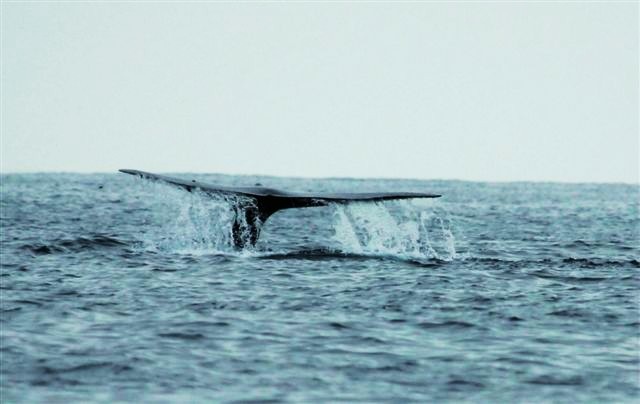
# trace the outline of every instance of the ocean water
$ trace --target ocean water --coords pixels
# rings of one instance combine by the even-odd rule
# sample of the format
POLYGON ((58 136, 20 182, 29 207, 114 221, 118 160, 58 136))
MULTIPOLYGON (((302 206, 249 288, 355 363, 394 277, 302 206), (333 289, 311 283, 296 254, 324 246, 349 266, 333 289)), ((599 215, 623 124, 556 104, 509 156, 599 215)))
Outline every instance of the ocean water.
POLYGON ((236 251, 230 242, 231 204, 125 175, 29 174, 1 176, 0 398, 2 402, 511 402, 637 402, 640 398, 640 219, 638 186, 617 184, 481 183, 446 181, 329 179, 311 180, 281 178, 183 174, 178 176, 227 185, 262 185, 296 191, 423 191, 443 194, 441 199, 284 210, 269 218, 256 248, 236 251))

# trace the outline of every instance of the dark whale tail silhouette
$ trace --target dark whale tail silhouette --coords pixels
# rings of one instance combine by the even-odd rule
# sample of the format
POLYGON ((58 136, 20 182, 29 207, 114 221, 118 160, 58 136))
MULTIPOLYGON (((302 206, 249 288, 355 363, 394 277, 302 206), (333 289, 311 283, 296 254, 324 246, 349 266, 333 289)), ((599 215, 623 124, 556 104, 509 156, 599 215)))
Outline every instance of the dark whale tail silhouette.
POLYGON ((344 204, 352 202, 373 202, 417 198, 436 198, 442 196, 437 194, 404 192, 396 193, 324 193, 320 194, 292 193, 264 187, 230 187, 208 184, 194 180, 188 181, 172 177, 135 170, 121 169, 120 172, 137 176, 141 178, 173 185, 191 192, 195 190, 211 195, 225 195, 240 196, 247 202, 239 202, 235 209, 235 218, 232 231, 234 245, 239 248, 243 248, 247 243, 255 245, 258 239, 261 227, 271 215, 282 209, 324 206, 331 204, 344 204))

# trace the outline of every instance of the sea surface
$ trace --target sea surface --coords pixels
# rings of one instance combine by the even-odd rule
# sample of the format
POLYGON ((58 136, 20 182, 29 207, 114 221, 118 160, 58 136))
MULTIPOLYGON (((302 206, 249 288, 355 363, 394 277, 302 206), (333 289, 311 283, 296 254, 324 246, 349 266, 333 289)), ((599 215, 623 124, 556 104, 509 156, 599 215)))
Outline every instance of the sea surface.
POLYGON ((410 191, 440 193, 440 199, 283 210, 268 219, 256 248, 238 251, 231 244, 232 204, 227 200, 187 192, 120 173, 92 175, 64 174, 1 175, 0 402, 621 402, 640 401, 640 188, 636 185, 612 184, 495 183, 447 181, 319 179, 174 174, 179 177, 228 185, 261 185, 293 191, 325 192, 410 191))

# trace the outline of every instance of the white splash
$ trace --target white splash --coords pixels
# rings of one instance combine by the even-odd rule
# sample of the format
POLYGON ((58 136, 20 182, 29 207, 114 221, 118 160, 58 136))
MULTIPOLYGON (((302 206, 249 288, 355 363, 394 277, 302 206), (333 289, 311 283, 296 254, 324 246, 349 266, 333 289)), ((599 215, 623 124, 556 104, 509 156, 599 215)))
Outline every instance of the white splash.
POLYGON ((424 209, 433 206, 422 202, 418 203, 407 201, 389 203, 355 203, 334 206, 334 238, 345 252, 361 254, 400 256, 408 258, 427 259, 432 258, 449 261, 456 258, 455 238, 451 229, 451 224, 447 214, 441 209, 424 209))
MULTIPOLYGON (((141 236, 143 248, 150 250, 190 254, 224 254, 245 255, 251 253, 252 248, 246 248, 241 252, 234 247, 232 230, 236 215, 241 212, 239 206, 245 206, 251 203, 251 199, 229 195, 209 195, 196 191, 189 193, 158 184, 151 184, 153 196, 150 208, 151 216, 149 226, 141 236)), ((244 215, 238 215, 241 231, 241 237, 248 241, 249 235, 248 227, 244 215)))
MULTIPOLYGON (((449 261, 459 257, 456 248, 456 240, 448 214, 430 201, 416 200, 379 203, 355 203, 333 206, 333 221, 334 239, 339 249, 347 253, 384 256, 394 256, 412 259, 436 259, 449 261)), ((249 231, 243 214, 238 215, 241 207, 251 203, 251 199, 232 195, 212 196, 195 191, 190 193, 160 184, 146 183, 139 198, 144 200, 149 213, 149 218, 139 232, 142 247, 146 250, 190 254, 220 254, 250 257, 261 254, 260 250, 245 243, 246 247, 241 250, 234 247, 232 229, 237 214, 240 219, 242 237, 248 241, 249 231)))

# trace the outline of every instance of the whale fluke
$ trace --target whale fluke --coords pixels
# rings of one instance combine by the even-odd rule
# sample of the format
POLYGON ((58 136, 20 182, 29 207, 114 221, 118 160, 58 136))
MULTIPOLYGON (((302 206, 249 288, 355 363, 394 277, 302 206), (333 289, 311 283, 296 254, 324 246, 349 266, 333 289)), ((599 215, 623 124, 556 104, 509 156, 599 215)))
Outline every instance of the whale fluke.
POLYGON ((441 196, 436 194, 403 192, 395 193, 293 193, 261 186, 249 187, 232 187, 210 184, 194 180, 187 180, 130 169, 121 169, 120 172, 137 176, 144 179, 170 184, 191 192, 195 190, 211 195, 223 195, 240 196, 248 202, 235 207, 236 218, 233 225, 233 242, 236 247, 243 248, 247 242, 252 245, 256 245, 261 227, 271 215, 282 209, 324 206, 331 204, 344 204, 352 202, 372 202, 418 198, 437 198, 441 196), (242 236, 244 223, 248 228, 248 240, 242 236))

